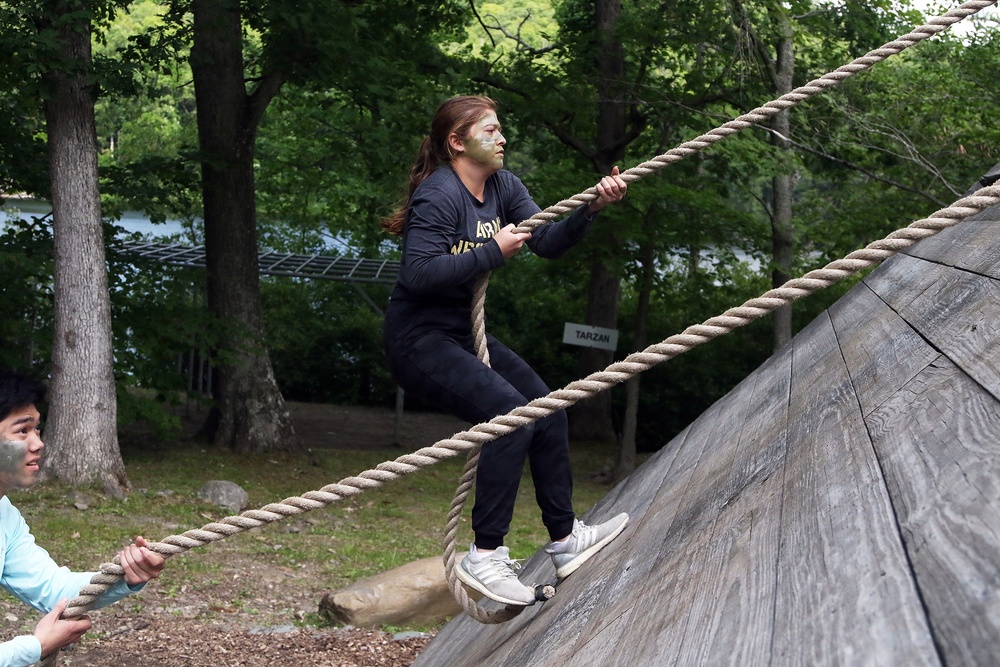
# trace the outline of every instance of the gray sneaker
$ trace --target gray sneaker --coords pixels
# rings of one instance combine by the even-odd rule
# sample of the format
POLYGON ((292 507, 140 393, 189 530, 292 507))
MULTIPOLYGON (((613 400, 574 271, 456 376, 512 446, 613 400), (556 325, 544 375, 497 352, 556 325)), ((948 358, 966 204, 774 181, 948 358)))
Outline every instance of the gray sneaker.
POLYGON ((551 556, 556 569, 556 576, 560 579, 567 577, 618 536, 624 529, 628 522, 629 517, 626 513, 622 513, 601 524, 594 526, 588 526, 577 519, 574 523, 574 527, 565 550, 555 551, 555 542, 550 543, 545 549, 551 556))
POLYGON ((509 559, 509 547, 500 547, 479 562, 474 562, 470 559, 471 554, 466 556, 455 570, 456 577, 468 586, 491 599, 504 604, 526 606, 534 604, 535 600, 534 590, 519 581, 514 570, 520 567, 518 563, 509 559))

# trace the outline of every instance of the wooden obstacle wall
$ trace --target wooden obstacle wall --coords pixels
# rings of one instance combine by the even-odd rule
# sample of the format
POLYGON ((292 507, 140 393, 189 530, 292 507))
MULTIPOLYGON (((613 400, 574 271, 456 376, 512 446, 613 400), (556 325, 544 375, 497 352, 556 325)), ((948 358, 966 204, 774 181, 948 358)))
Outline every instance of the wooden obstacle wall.
MULTIPOLYGON (((561 584, 554 600, 531 608, 509 623, 487 627, 463 616, 447 625, 416 660, 417 667, 476 665, 516 666, 803 665, 1000 665, 1000 208, 994 207, 886 262, 608 495, 587 517, 595 522, 627 510, 633 520, 618 541, 561 584)), ((546 581, 555 575, 547 556, 538 552, 527 564, 521 580, 546 581)))

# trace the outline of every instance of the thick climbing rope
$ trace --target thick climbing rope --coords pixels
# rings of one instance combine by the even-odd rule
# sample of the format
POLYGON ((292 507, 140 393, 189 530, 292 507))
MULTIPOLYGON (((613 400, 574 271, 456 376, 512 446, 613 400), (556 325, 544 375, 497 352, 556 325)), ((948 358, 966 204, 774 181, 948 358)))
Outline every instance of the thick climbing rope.
MULTIPOLYGON (((482 445, 623 382, 637 374, 733 330, 746 325, 786 305, 877 264, 922 240, 953 226, 984 209, 1000 203, 1000 185, 994 184, 982 189, 857 251, 782 285, 706 321, 687 329, 550 394, 426 447, 330 485, 213 522, 151 544, 147 548, 168 558, 211 543, 349 498, 464 452, 476 459, 482 445)), ((471 617, 486 624, 508 621, 525 608, 517 606, 488 611, 471 602, 452 572, 455 563, 454 538, 462 508, 453 506, 448 519, 445 560, 450 586, 471 617)), ((741 125, 748 114, 623 174, 628 183, 679 159, 753 124, 741 125)), ((62 617, 71 618, 84 614, 99 597, 123 578, 124 571, 116 559, 102 564, 87 586, 69 604, 62 617)), ((996 4, 997 0, 966 3, 867 56, 889 49, 915 35, 921 35, 913 44, 986 7, 996 4)), ((542 212, 521 224, 526 232, 551 219, 595 198, 597 191, 593 188, 542 212)), ((467 466, 459 488, 467 491, 474 481, 475 471, 467 466)), ((780 107, 760 119, 781 111, 780 107)), ((771 109, 775 101, 760 109, 771 109)))
MULTIPOLYGON (((625 171, 620 175, 626 183, 632 183, 741 131, 758 124, 799 103, 826 90, 954 24, 987 7, 996 4, 996 0, 969 1, 939 17, 933 18, 925 25, 880 47, 849 63, 810 82, 711 131, 685 143, 653 159, 625 171)), ((473 450, 469 455, 452 504, 445 539, 445 567, 449 585, 456 599, 466 612, 485 623, 508 621, 508 612, 483 612, 468 596, 454 573, 455 560, 454 556, 458 519, 472 487, 479 459, 479 450, 473 450)), ((485 319, 485 297, 490 275, 486 272, 475 284, 472 312, 472 327, 477 357, 489 366, 489 354, 486 342, 485 319)), ((519 224, 515 231, 528 232, 598 198, 595 186, 571 198, 561 201, 519 224)), ((515 616, 523 607, 514 607, 512 612, 515 616)))

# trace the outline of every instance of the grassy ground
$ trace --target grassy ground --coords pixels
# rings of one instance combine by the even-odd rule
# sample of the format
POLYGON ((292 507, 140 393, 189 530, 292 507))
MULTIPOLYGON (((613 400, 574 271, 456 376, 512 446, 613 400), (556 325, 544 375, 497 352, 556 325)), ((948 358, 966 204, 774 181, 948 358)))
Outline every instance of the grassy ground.
MULTIPOLYGON (((191 590, 210 598, 197 614, 207 617, 224 611, 258 613, 267 604, 261 571, 281 572, 284 585, 302 586, 300 606, 315 605, 322 590, 335 590, 355 581, 420 558, 440 555, 446 517, 465 460, 461 455, 352 498, 170 558, 164 576, 155 583, 157 605, 176 598, 178 606, 191 590)), ((314 449, 312 463, 299 455, 277 454, 242 456, 180 442, 160 445, 154 450, 130 450, 123 452, 133 491, 125 500, 112 499, 94 491, 76 491, 58 483, 46 483, 28 491, 13 493, 12 500, 25 516, 37 540, 59 562, 77 570, 94 570, 137 533, 154 542, 227 516, 230 512, 198 501, 196 492, 207 480, 222 479, 238 483, 248 492, 252 508, 322 487, 402 455, 402 449, 314 449)), ((592 480, 590 476, 614 462, 614 451, 574 443, 572 457, 575 473, 575 509, 581 515, 610 490, 592 480)), ((526 557, 547 541, 534 498, 530 477, 525 475, 508 543, 515 556, 526 557)), ((467 504, 460 536, 460 549, 472 539, 468 523, 471 501, 467 504)), ((320 622, 300 610, 295 615, 307 623, 320 622)), ((141 595, 132 604, 142 606, 141 595)))

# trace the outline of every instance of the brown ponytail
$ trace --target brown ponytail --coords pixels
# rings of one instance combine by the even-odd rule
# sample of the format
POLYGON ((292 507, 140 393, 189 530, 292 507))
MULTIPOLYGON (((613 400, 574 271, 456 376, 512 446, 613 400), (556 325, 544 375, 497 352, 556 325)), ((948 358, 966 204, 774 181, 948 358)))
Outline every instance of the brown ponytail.
POLYGON ((450 163, 454 156, 448 139, 453 132, 464 137, 473 125, 487 112, 497 110, 497 103, 486 96, 456 96, 447 100, 439 106, 432 120, 430 135, 424 138, 409 174, 406 202, 382 222, 383 229, 389 233, 399 235, 403 232, 411 198, 416 188, 442 164, 450 163))

